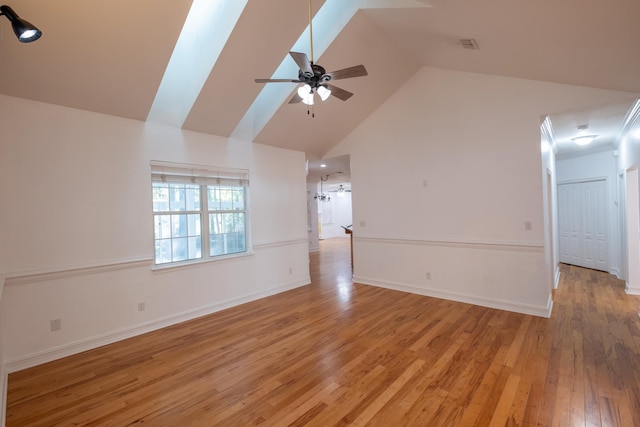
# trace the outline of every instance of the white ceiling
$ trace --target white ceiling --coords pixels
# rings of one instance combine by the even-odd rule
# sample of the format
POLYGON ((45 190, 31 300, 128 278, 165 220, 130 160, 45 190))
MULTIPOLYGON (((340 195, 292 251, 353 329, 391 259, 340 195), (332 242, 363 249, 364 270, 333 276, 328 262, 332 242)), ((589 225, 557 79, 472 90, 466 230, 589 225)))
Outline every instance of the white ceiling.
POLYGON ((565 158, 583 155, 594 152, 616 149, 620 142, 620 133, 623 129, 627 114, 634 104, 634 99, 625 102, 598 106, 588 109, 548 115, 552 124, 554 137, 556 145, 556 158, 565 158), (593 135, 597 137, 587 146, 580 146, 574 143, 571 139, 580 135, 593 135), (589 126, 587 130, 582 131, 577 128, 585 125, 589 126))
MULTIPOLYGON (((638 53, 640 2, 632 0, 609 2, 590 0, 483 0, 353 0, 313 0, 313 11, 316 16, 333 13, 328 26, 314 20, 315 60, 330 71, 364 63, 370 75, 334 83, 356 95, 344 103, 336 98, 315 105, 315 119, 308 116, 304 104, 287 104, 297 85, 286 83, 278 89, 286 94, 267 98, 266 106, 257 101, 264 86, 253 82, 255 78, 297 78, 290 75, 274 75, 279 65, 294 65, 286 53, 296 47, 309 55, 304 32, 308 23, 307 0, 248 0, 183 123, 185 129, 230 137, 244 125, 255 142, 306 152, 314 171, 322 157, 423 66, 477 72, 640 93, 640 57, 638 53), (480 49, 476 51, 461 49, 459 38, 476 38, 480 49)), ((44 33, 41 39, 28 45, 16 42, 7 19, 0 17, 0 94, 25 98, 139 120, 146 121, 193 1, 189 0, 85 1, 5 0, 22 17, 37 25, 44 33)), ((600 114, 585 112, 553 116, 555 136, 563 140, 576 125, 589 118, 604 144, 606 119, 619 118, 624 106, 596 107, 600 114)), ((210 59, 213 49, 201 48, 200 57, 210 59)), ((185 84, 193 78, 185 72, 185 84)), ((176 105, 185 101, 176 97, 176 105)))

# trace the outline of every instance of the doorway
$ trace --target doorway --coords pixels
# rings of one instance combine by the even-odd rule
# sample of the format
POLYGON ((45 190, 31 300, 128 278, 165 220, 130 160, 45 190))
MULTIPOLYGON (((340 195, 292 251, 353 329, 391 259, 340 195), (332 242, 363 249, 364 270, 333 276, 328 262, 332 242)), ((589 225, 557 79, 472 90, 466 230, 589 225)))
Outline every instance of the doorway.
POLYGON ((307 165, 308 171, 307 177, 308 225, 310 246, 310 252, 320 251, 320 240, 338 238, 351 239, 347 231, 352 226, 352 210, 350 160, 349 154, 337 157, 315 160, 309 160, 307 165))
POLYGON ((607 179, 598 179, 596 180, 558 184, 558 202, 560 262, 608 272, 609 268, 609 238, 607 214, 607 179))

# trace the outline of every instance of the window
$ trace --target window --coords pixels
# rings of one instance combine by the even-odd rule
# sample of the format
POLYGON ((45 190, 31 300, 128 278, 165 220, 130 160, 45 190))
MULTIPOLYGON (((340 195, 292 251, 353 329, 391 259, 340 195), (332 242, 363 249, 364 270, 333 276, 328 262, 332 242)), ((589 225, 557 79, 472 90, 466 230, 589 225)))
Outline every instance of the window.
POLYGON ((221 256, 245 253, 248 245, 247 220, 247 208, 248 170, 219 170, 201 166, 190 166, 153 162, 151 166, 155 254, 155 265, 161 265, 201 261, 221 256))

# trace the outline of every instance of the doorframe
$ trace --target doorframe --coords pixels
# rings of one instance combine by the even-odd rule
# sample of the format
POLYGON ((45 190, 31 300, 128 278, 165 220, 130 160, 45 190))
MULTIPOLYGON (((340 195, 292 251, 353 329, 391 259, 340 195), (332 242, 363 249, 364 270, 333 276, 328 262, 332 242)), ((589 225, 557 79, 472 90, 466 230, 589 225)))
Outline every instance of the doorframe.
POLYGON ((627 294, 640 295, 640 192, 640 188, 638 178, 638 167, 635 165, 626 170, 625 188, 626 202, 626 221, 627 259, 626 290, 627 294))
POLYGON ((617 175, 616 181, 617 199, 618 224, 619 252, 619 267, 617 277, 622 280, 627 280, 628 276, 627 265, 628 263, 626 254, 627 252, 626 208, 626 170, 620 170, 617 175))
POLYGON ((553 289, 557 289, 560 276, 559 264, 553 262, 556 258, 557 245, 554 238, 555 235, 554 230, 556 226, 553 213, 555 203, 554 203, 556 191, 554 188, 553 177, 552 171, 548 168, 546 168, 546 200, 547 204, 545 229, 547 230, 546 235, 546 239, 549 250, 547 256, 547 262, 551 267, 548 271, 550 281, 553 285, 553 289))

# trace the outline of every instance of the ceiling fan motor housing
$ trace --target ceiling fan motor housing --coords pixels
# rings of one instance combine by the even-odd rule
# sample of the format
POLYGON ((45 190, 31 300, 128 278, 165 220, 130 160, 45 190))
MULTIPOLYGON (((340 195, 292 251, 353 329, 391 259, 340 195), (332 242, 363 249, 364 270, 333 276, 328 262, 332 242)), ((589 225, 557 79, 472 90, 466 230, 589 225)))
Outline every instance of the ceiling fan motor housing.
POLYGON ((314 75, 307 71, 299 70, 298 76, 300 81, 302 81, 307 84, 312 88, 316 88, 322 84, 327 82, 331 80, 331 76, 326 74, 326 70, 322 66, 314 64, 310 64, 314 75))

